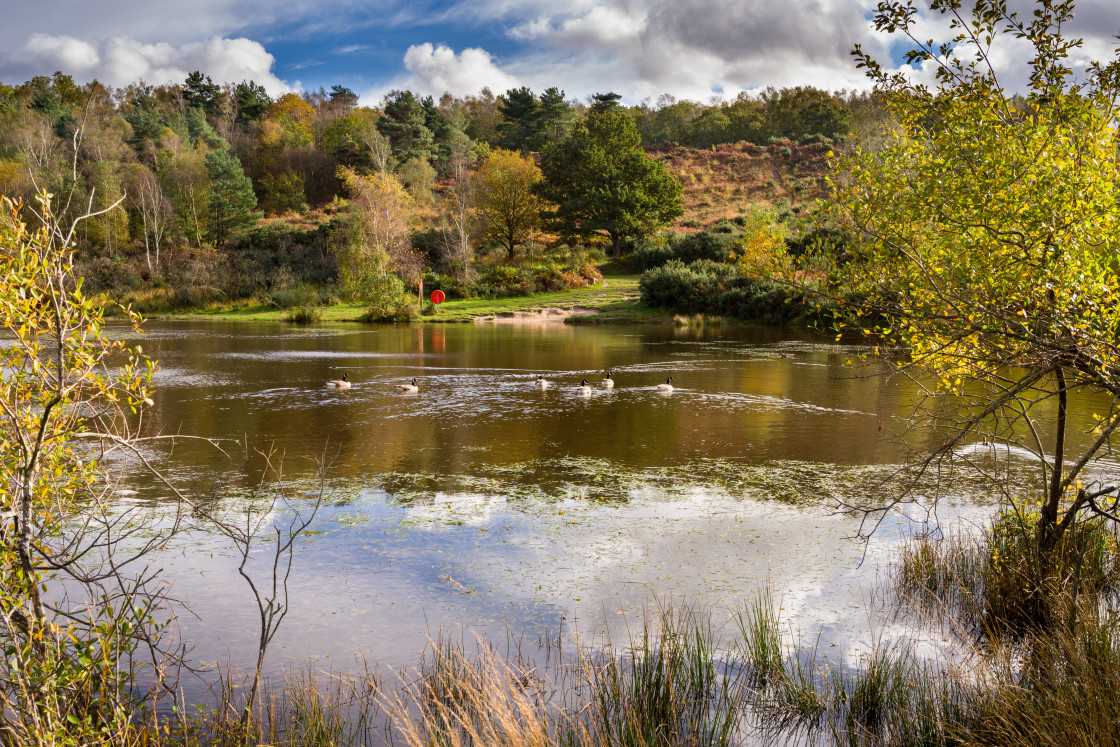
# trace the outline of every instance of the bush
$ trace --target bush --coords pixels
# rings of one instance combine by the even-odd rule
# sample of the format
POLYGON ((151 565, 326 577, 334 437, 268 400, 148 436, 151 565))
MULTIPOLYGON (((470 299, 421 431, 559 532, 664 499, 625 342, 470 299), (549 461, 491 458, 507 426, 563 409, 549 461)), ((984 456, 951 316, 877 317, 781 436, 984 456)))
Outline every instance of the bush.
POLYGON ((602 277, 598 270, 590 263, 582 262, 578 264, 539 263, 528 267, 520 267, 501 265, 490 268, 478 278, 471 288, 474 295, 490 298, 500 298, 584 287, 600 282, 602 277))
POLYGON ((789 254, 795 258, 810 255, 823 255, 833 258, 838 262, 842 264, 850 260, 854 254, 855 237, 850 230, 844 228, 832 226, 822 226, 813 229, 799 238, 787 238, 786 242, 789 254))
POLYGON ((372 303, 358 319, 363 322, 408 322, 419 318, 420 312, 415 302, 409 294, 390 299, 388 298, 372 303))
POLYGON ((323 316, 322 309, 315 305, 300 305, 285 312, 281 317, 286 321, 297 323, 311 323, 321 321, 323 316))
POLYGON ((732 236, 722 233, 701 232, 694 234, 679 236, 672 242, 674 254, 676 258, 686 263, 695 262, 699 260, 708 260, 716 262, 727 262, 733 245, 732 236))
POLYGON ((663 265, 670 260, 676 257, 672 247, 667 242, 651 240, 642 240, 634 244, 631 251, 627 256, 625 262, 626 266, 634 271, 641 272, 663 265))
POLYGON ((489 269, 480 275, 474 286, 474 290, 478 295, 490 298, 498 298, 521 295, 529 295, 532 291, 532 284, 529 277, 529 269, 505 265, 499 265, 489 269))
POLYGON ((298 283, 289 287, 283 287, 273 290, 270 295, 270 299, 273 304, 282 309, 289 309, 295 307, 306 307, 317 306, 320 302, 320 292, 314 287, 304 283, 298 283))
POLYGON ((703 260, 687 265, 678 258, 643 274, 639 283, 643 301, 649 305, 668 307, 677 312, 690 313, 700 313, 714 311, 710 306, 711 299, 725 291, 739 276, 738 271, 732 266, 707 260, 703 260))
POLYGON ((171 306, 178 309, 199 308, 216 302, 222 298, 224 294, 219 289, 212 286, 191 286, 178 287, 170 299, 171 306))
POLYGON ((426 269, 422 274, 425 291, 430 294, 433 290, 442 290, 449 299, 462 299, 474 297, 475 292, 471 284, 460 280, 450 275, 442 274, 426 269))
POLYGON ((834 141, 827 135, 819 133, 805 134, 797 140, 798 144, 828 144, 834 141))
POLYGON ((632 243, 629 254, 623 259, 623 264, 627 269, 638 272, 643 272, 661 266, 674 259, 687 263, 703 260, 727 262, 734 244, 732 234, 736 229, 729 221, 723 221, 710 232, 702 232, 686 235, 674 235, 667 241, 655 239, 644 239, 632 243))
POLYGON ((434 228, 423 231, 415 231, 410 234, 410 239, 413 250, 417 252, 424 258, 427 265, 432 266, 439 266, 443 255, 444 231, 434 228))
POLYGON ((779 324, 791 322, 800 314, 800 309, 789 303, 791 299, 787 287, 766 279, 756 280, 743 278, 740 284, 723 292, 715 301, 716 313, 739 318, 756 320, 769 324, 779 324))
POLYGON ((743 275, 732 265, 706 260, 686 264, 678 260, 672 260, 661 267, 652 269, 643 274, 639 284, 643 301, 648 305, 663 307, 680 314, 716 314, 772 324, 790 323, 800 318, 816 313, 805 306, 782 284, 766 279, 759 279, 743 275))

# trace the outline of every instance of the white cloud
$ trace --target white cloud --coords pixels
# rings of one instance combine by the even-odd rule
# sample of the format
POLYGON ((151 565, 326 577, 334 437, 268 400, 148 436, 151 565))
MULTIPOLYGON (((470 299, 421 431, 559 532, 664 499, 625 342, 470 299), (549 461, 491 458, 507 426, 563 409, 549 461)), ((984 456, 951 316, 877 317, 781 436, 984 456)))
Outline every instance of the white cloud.
POLYGON ((73 71, 75 75, 84 75, 96 68, 99 61, 98 52, 92 45, 69 37, 60 37, 33 33, 24 47, 25 54, 34 59, 45 59, 55 61, 58 69, 73 71))
POLYGON ((364 100, 377 99, 390 89, 408 89, 418 94, 439 96, 446 91, 456 95, 472 95, 486 86, 497 93, 522 85, 517 78, 501 69, 486 50, 479 48, 468 48, 457 54, 454 50, 443 44, 436 46, 430 43, 409 46, 403 58, 407 74, 395 80, 388 87, 365 93, 364 100))
POLYGON ((555 84, 562 74, 567 93, 581 96, 610 89, 633 101, 665 93, 705 101, 715 94, 733 98, 738 92, 762 87, 807 84, 831 89, 867 86, 850 61, 848 51, 854 41, 879 49, 864 12, 873 7, 871 0, 788 0, 782 3, 760 0, 727 3, 723 0, 594 0, 562 11, 538 13, 508 31, 512 39, 534 42, 536 52, 510 63, 508 70, 537 87, 555 84))
MULTIPOLYGON (((754 91, 767 86, 812 85, 826 89, 867 88, 871 82, 854 66, 850 52, 855 43, 891 68, 891 45, 906 42, 875 31, 870 20, 878 0, 735 0, 577 0, 563 5, 545 0, 470 0, 459 5, 462 14, 506 25, 508 38, 527 44, 524 55, 508 55, 504 68, 536 90, 558 84, 570 94, 580 97, 611 88, 632 102, 666 92, 681 98, 706 100, 715 93, 733 97, 740 90, 754 91)), ((1112 59, 1113 36, 1120 28, 1113 0, 1079 0, 1074 22, 1065 26, 1062 32, 1086 37, 1084 53, 1071 56, 1074 67, 1089 59, 1112 59)), ((1000 40, 993 56, 1012 89, 1022 90, 1031 53, 1009 40, 1000 40)), ((947 39, 945 18, 925 12, 917 17, 916 33, 920 39, 947 39)), ((1011 0, 1010 5, 1029 21, 1034 4, 1028 0, 1011 0)))
MULTIPOLYGON (((282 80, 262 43, 294 38, 323 44, 298 59, 285 59, 280 71, 307 60, 328 60, 317 71, 314 85, 330 85, 332 76, 361 75, 380 82, 368 95, 406 87, 425 93, 472 93, 487 85, 497 93, 519 84, 538 90, 557 85, 575 98, 610 89, 632 102, 666 93, 699 100, 772 86, 813 85, 827 89, 866 87, 870 83, 854 66, 849 51, 857 42, 877 59, 888 63, 900 39, 875 32, 870 20, 879 0, 566 0, 335 0, 327 14, 315 0, 195 0, 188 13, 180 5, 139 0, 50 0, 50 17, 46 20, 41 3, 9 3, 0 33, 0 79, 11 83, 59 69, 83 79, 94 77, 120 85, 141 76, 152 83, 183 79, 186 73, 199 68, 217 80, 258 79, 274 94, 299 85, 282 80), (338 71, 344 55, 381 60, 406 44, 397 34, 407 28, 410 41, 420 33, 452 43, 414 44, 399 54, 400 70, 338 71), (506 44, 464 40, 473 30, 506 33, 506 44), (502 55, 498 61, 483 46, 502 55)), ((1077 0, 1077 15, 1062 33, 1087 38, 1084 52, 1070 59, 1076 69, 1089 59, 1111 59, 1120 22, 1113 0, 1077 0)), ((1021 89, 1031 54, 1018 46, 1001 42, 993 52, 1010 87, 1021 89)), ((918 37, 945 39, 943 17, 918 16, 918 37)), ((1029 21, 1034 0, 1009 0, 1009 4, 1029 21)))
POLYGON ((126 36, 113 37, 97 46, 68 36, 33 34, 17 53, 0 57, 0 78, 20 80, 60 70, 82 81, 95 78, 116 87, 142 80, 152 84, 182 82, 191 71, 202 70, 216 82, 235 82, 254 80, 275 96, 298 87, 280 79, 273 73, 274 59, 259 42, 244 38, 217 38, 174 45, 167 43, 143 43, 126 36))

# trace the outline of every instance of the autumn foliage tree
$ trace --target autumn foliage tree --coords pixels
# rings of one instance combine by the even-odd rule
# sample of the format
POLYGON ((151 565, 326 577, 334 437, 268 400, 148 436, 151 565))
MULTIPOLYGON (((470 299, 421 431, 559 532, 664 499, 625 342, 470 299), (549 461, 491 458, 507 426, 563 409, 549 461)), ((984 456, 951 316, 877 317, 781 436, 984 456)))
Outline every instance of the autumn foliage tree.
POLYGON ((515 152, 499 148, 494 150, 479 171, 475 210, 483 241, 504 247, 508 257, 512 259, 517 247, 530 240, 534 232, 539 230, 542 202, 533 189, 542 179, 541 172, 532 159, 515 152))
POLYGON ((369 306, 369 318, 374 319, 391 318, 399 314, 407 304, 405 280, 412 282, 418 280, 421 267, 419 256, 412 250, 409 229, 413 217, 414 199, 394 175, 377 173, 363 175, 341 166, 338 175, 352 196, 355 213, 344 238, 338 247, 341 280, 347 295, 369 306))
MULTIPOLYGON (((125 744, 137 700, 146 686, 135 678, 146 651, 156 656, 165 648, 156 619, 167 611, 160 591, 151 589, 152 575, 142 567, 144 553, 167 540, 182 518, 173 512, 160 527, 115 503, 115 487, 101 460, 117 450, 137 456, 144 410, 149 406, 154 364, 106 326, 100 301, 84 294, 73 270, 72 229, 64 232, 50 211, 50 195, 42 194, 38 206, 15 206, 6 197, 0 200, 0 322, 6 336, 0 357, 0 577, 0 743, 22 745, 125 744), (29 229, 20 215, 34 215, 39 227, 29 229)), ((152 682, 158 685, 162 673, 154 669, 152 682)))
MULTIPOLYGON (((1017 512, 1037 505, 1037 542, 1043 560, 1076 522, 1093 517, 1120 520, 1117 475, 1098 461, 1120 426, 1120 407, 1101 412, 1081 445, 1071 454, 1070 395, 1089 390, 1120 398, 1120 264, 1120 195, 1116 156, 1120 62, 1095 63, 1075 75, 1068 60, 1081 43, 1060 33, 1073 16, 1073 2, 1042 0, 1030 20, 1022 20, 996 0, 979 0, 969 18, 954 2, 937 0, 931 7, 950 20, 958 35, 949 45, 935 47, 917 40, 917 12, 913 3, 882 6, 875 20, 878 29, 904 32, 917 44, 909 58, 936 69, 936 85, 930 88, 888 71, 862 51, 856 51, 893 119, 892 132, 874 149, 858 149, 837 162, 838 211, 861 235, 856 261, 847 264, 843 283, 871 300, 850 310, 846 323, 878 333, 904 347, 908 354, 898 368, 919 378, 924 395, 915 405, 915 423, 926 423, 949 435, 919 460, 913 478, 955 465, 963 444, 983 439, 1033 457, 1039 476, 1037 491, 1020 494, 1003 483, 992 484, 1017 512), (1014 99, 988 64, 994 45, 1014 40, 1034 48, 1026 99, 1014 99)), ((903 491, 884 503, 856 507, 876 522, 914 492, 903 491)))

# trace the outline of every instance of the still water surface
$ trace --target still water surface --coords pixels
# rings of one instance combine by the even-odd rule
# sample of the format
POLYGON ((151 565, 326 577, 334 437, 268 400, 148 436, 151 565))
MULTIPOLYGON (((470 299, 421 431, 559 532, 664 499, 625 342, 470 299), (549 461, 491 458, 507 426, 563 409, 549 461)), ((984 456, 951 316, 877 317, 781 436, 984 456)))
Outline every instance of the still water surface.
MULTIPOLYGON (((327 500, 309 535, 298 543, 290 586, 292 607, 269 655, 270 672, 310 656, 344 662, 357 653, 394 668, 412 665, 428 639, 443 630, 504 640, 510 632, 529 641, 572 632, 586 638, 619 633, 645 606, 660 601, 713 604, 723 621, 769 583, 794 626, 830 645, 851 646, 867 625, 864 594, 906 523, 889 525, 867 549, 848 541, 855 524, 831 511, 837 497, 859 496, 904 456, 885 433, 902 425, 907 383, 860 377, 844 363, 859 351, 807 332, 794 330, 478 325, 301 328, 276 324, 148 323, 141 338, 146 352, 160 362, 154 414, 160 431, 231 439, 224 451, 183 443, 161 462, 185 493, 235 504, 268 476, 262 450, 282 453, 285 479, 299 491, 312 492, 316 457, 329 457, 327 500), (347 391, 331 391, 322 384, 347 373, 353 386, 347 391), (416 377, 420 392, 401 394, 394 386, 416 377), (671 374, 677 388, 668 396, 655 388, 671 374), (614 370, 615 389, 598 386, 607 369, 614 370), (583 378, 595 388, 588 398, 576 389, 583 378), (551 382, 547 391, 535 386, 540 373, 551 382)), ((195 615, 180 618, 181 634, 195 644, 195 660, 247 665, 255 653, 256 613, 226 542, 196 534, 159 560, 195 615)), ((157 504, 168 497, 158 483, 138 481, 127 501, 157 504)))

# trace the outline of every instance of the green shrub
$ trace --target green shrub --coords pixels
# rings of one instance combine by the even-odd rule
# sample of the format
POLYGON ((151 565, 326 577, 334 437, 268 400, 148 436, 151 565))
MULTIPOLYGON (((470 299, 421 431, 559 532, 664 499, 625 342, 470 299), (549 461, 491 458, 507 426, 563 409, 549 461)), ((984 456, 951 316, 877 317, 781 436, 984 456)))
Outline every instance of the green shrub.
POLYGON ((664 241, 650 240, 642 240, 635 243, 626 258, 626 264, 629 269, 638 272, 644 272, 655 267, 660 267, 670 260, 676 257, 672 247, 664 241))
POLYGON ((311 323, 321 321, 323 316, 322 310, 319 306, 313 305, 300 305, 285 311, 282 317, 285 321, 296 323, 311 323))
POLYGON ((694 234, 676 237, 671 243, 676 258, 686 263, 690 263, 700 260, 710 260, 716 262, 726 262, 734 245, 733 237, 722 233, 699 232, 694 234))
POLYGON ((848 229, 832 226, 820 226, 813 229, 798 238, 787 238, 786 242, 789 254, 794 257, 820 255, 833 258, 838 263, 843 264, 851 260, 854 255, 855 237, 848 229))
POLYGON ((787 287, 779 283, 764 279, 742 278, 735 287, 728 288, 714 300, 714 312, 729 316, 760 321, 769 324, 779 324, 791 322, 801 313, 799 308, 790 304, 790 294, 787 287))
POLYGON ((526 267, 503 265, 492 267, 478 277, 470 289, 473 295, 489 298, 499 298, 584 287, 600 282, 603 277, 593 265, 587 262, 565 265, 549 262, 545 262, 526 267))
POLYGON ((212 286, 196 286, 192 285, 177 288, 171 298, 171 306, 178 309, 197 308, 202 307, 220 300, 224 295, 219 289, 212 286))
POLYGON ((442 290, 449 299, 462 299, 474 297, 475 291, 471 284, 460 280, 450 275, 438 273, 430 270, 425 270, 422 274, 425 292, 430 294, 433 290, 442 290))
POLYGON ((742 275, 737 267, 709 260, 700 260, 690 264, 674 259, 662 266, 645 272, 639 283, 643 301, 648 305, 665 307, 679 314, 708 314, 739 318, 771 324, 785 324, 816 312, 798 302, 786 286, 774 281, 742 275))
POLYGON ((834 141, 827 135, 819 133, 812 133, 801 136, 798 140, 798 144, 827 144, 834 141))
POLYGON ((270 299, 273 304, 282 309, 304 306, 317 306, 320 302, 320 293, 315 287, 302 283, 298 283, 290 287, 273 290, 270 294, 270 299))
POLYGON ((739 276, 738 270, 730 265, 704 260, 687 265, 679 259, 673 259, 660 267, 652 269, 643 274, 639 283, 643 301, 649 305, 668 307, 677 312, 690 313, 701 313, 715 310, 710 308, 710 299, 726 290, 739 276))
POLYGON ((363 322, 406 322, 416 320, 420 315, 420 311, 411 295, 402 295, 395 298, 385 298, 372 303, 358 319, 363 322))

